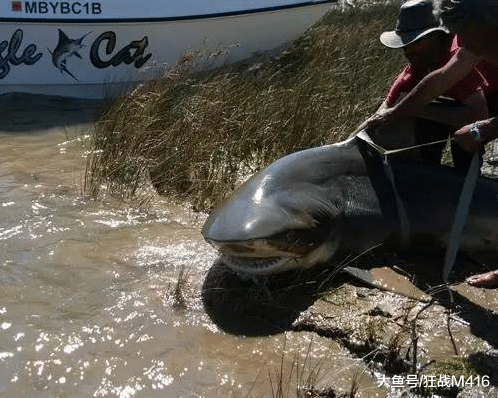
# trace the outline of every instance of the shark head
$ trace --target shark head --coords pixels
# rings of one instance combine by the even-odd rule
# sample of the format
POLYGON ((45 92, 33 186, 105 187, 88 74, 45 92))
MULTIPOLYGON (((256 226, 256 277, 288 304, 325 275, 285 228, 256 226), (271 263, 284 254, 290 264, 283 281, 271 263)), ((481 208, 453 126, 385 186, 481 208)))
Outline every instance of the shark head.
POLYGON ((355 201, 351 193, 352 184, 358 179, 354 176, 365 174, 360 154, 352 148, 351 140, 344 143, 309 149, 291 154, 278 160, 251 178, 220 206, 211 213, 202 229, 203 236, 211 245, 217 249, 226 265, 235 270, 253 274, 268 274, 300 268, 305 268, 329 261, 343 242, 345 216, 350 213, 355 201))
MULTIPOLYGON (((246 196, 244 190, 240 190, 224 205, 211 214, 204 226, 202 232, 205 238, 220 254, 225 264, 235 270, 255 274, 267 274, 311 266, 317 263, 323 263, 333 255, 339 243, 340 233, 340 212, 337 206, 314 202, 310 195, 294 195, 290 192, 282 192, 268 195, 261 201, 257 197, 261 191, 257 188, 254 192, 255 196, 246 196), (307 207, 301 207, 299 203, 307 203, 307 207)), ((249 186, 262 181, 256 176, 249 186)))

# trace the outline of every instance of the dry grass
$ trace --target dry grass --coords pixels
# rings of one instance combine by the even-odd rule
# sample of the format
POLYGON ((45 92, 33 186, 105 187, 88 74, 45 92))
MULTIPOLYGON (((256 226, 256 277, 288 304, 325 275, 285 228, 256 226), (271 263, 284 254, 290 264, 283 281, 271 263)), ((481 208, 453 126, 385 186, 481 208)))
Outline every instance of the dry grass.
POLYGON ((85 186, 86 192, 96 197, 105 192, 125 198, 133 197, 151 182, 158 193, 190 202, 196 210, 207 210, 218 204, 238 183, 241 176, 259 169, 284 154, 301 148, 319 145, 344 138, 379 105, 391 80, 404 62, 400 52, 385 49, 378 41, 379 34, 386 29, 392 29, 398 6, 373 6, 362 10, 333 11, 292 45, 273 58, 257 59, 211 71, 197 72, 191 57, 157 80, 114 102, 97 124, 94 140, 94 154, 89 159, 85 186))

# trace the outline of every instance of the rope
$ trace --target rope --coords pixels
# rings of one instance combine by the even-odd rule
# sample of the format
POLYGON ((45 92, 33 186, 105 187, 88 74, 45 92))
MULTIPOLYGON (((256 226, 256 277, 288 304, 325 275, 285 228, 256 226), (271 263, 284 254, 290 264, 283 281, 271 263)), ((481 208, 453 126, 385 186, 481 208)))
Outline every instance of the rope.
POLYGON ((423 147, 434 145, 447 142, 453 140, 453 137, 448 137, 450 138, 430 142, 416 145, 407 147, 400 148, 389 150, 385 149, 381 146, 373 142, 372 140, 364 130, 363 130, 357 134, 357 138, 358 137, 366 142, 375 149, 382 155, 386 156, 416 149, 423 147))
MULTIPOLYGON (((445 256, 443 271, 443 280, 448 288, 450 294, 451 302, 453 302, 453 297, 452 292, 448 286, 448 277, 452 270, 455 262, 464 225, 466 221, 472 197, 479 173, 479 154, 475 152, 470 165, 464 183, 455 214, 455 216, 450 234, 449 243, 445 256)), ((392 171, 387 159, 388 155, 394 154, 449 141, 447 139, 391 150, 387 150, 372 141, 368 135, 364 130, 356 135, 369 144, 382 155, 384 156, 384 164, 395 195, 396 204, 400 218, 402 243, 407 243, 409 236, 409 221, 405 209, 397 192, 392 171)), ((449 140, 453 140, 453 136, 449 140)))

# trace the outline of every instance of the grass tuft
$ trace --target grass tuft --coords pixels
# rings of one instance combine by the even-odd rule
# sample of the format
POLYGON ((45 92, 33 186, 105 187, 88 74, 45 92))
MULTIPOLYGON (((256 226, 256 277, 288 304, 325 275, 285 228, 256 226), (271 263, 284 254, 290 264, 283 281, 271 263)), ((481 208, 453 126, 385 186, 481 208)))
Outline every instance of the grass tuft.
POLYGON ((315 146, 345 138, 355 126, 376 109, 386 92, 387 87, 404 62, 400 52, 385 49, 379 42, 379 33, 392 28, 398 9, 398 5, 378 5, 362 9, 336 10, 329 13, 321 22, 276 56, 259 58, 209 71, 197 71, 195 57, 189 56, 161 78, 138 88, 131 94, 112 103, 96 126, 92 154, 89 158, 85 182, 85 191, 95 198, 105 192, 126 199, 135 197, 151 184, 159 194, 190 202, 195 210, 208 210, 218 204, 247 175, 263 167, 284 154, 305 147, 315 146))
POLYGON ((282 352, 279 368, 269 371, 269 378, 272 398, 286 398, 290 396, 294 386, 296 398, 355 398, 359 390, 359 380, 360 374, 356 373, 353 376, 349 392, 337 392, 331 386, 319 387, 324 371, 322 367, 323 363, 319 361, 313 364, 311 357, 311 348, 314 341, 310 341, 302 363, 296 354, 290 365, 290 370, 284 367, 285 352, 282 352))
POLYGON ((173 302, 172 306, 175 311, 180 312, 185 312, 188 307, 187 302, 185 296, 185 291, 187 287, 188 283, 188 276, 185 271, 185 267, 182 266, 179 273, 178 278, 173 291, 172 290, 173 302))

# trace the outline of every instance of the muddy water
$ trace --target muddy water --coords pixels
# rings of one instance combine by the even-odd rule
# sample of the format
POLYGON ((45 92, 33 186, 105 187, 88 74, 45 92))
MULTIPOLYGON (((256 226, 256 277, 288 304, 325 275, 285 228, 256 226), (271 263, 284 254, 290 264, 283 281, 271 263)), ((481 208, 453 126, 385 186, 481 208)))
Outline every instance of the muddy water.
MULTIPOLYGON (((199 231, 205 216, 191 214, 187 209, 156 198, 147 209, 140 210, 109 202, 93 201, 81 193, 92 122, 98 113, 100 104, 20 95, 1 98, 0 155, 0 397, 276 397, 282 377, 285 396, 295 396, 296 385, 312 381, 318 387, 333 386, 336 391, 348 391, 354 378, 360 382, 357 397, 399 396, 399 389, 378 388, 378 374, 356 355, 334 341, 311 332, 283 332, 261 337, 245 337, 224 332, 207 316, 202 303, 202 286, 216 255, 202 239, 199 231), (186 273, 186 282, 181 294, 186 306, 179 307, 173 291, 182 268, 186 273)), ((402 311, 406 303, 399 295, 346 285, 333 297, 318 302, 303 313, 304 318, 332 322, 336 325, 360 329, 367 312, 381 306, 381 313, 402 311)), ((440 324, 441 308, 435 308, 421 337, 426 357, 431 357, 431 347, 437 347, 437 355, 451 355, 451 348, 440 324)), ((466 351, 491 349, 486 335, 475 337, 467 320, 454 325, 456 337, 466 351)), ((494 296, 488 300, 496 310, 496 300, 494 296)))
MULTIPOLYGON (((268 337, 248 338, 223 333, 211 321, 202 308, 201 284, 216 255, 199 235, 203 217, 191 214, 182 208, 157 199, 147 210, 130 209, 116 204, 92 201, 82 195, 83 178, 89 144, 89 130, 98 111, 98 104, 18 95, 2 99, 2 123, 0 135, 0 397, 225 397, 268 396, 271 390, 268 372, 277 372, 284 352, 284 364, 290 365, 295 355, 305 358, 311 337, 283 333, 268 337), (183 292, 187 308, 181 310, 175 309, 173 291, 182 266, 186 269, 187 283, 183 292)), ((328 372, 344 375, 354 361, 337 348, 331 352, 334 343, 318 338, 308 355, 309 360, 335 359, 335 365, 328 372)))

